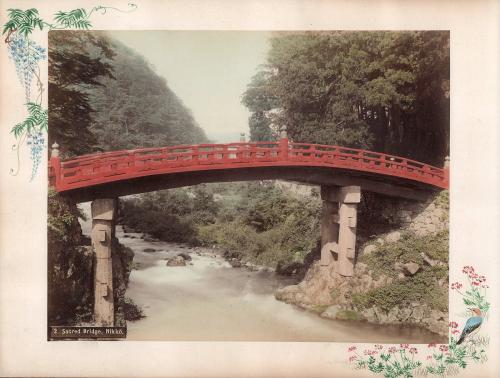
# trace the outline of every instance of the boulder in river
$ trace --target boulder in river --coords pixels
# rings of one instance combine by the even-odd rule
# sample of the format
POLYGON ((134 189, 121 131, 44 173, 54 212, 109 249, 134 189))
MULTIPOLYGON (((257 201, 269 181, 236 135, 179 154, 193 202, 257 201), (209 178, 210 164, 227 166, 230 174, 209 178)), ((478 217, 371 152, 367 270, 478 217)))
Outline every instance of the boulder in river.
POLYGON ((303 264, 298 262, 294 262, 288 263, 281 261, 279 261, 276 268, 276 273, 282 275, 286 276, 290 276, 296 274, 302 266, 303 264))
POLYGON ((156 249, 150 248, 144 248, 143 251, 149 253, 156 252, 156 249))
POLYGON ((184 260, 189 261, 192 259, 190 255, 188 253, 182 252, 177 255, 177 256, 182 257, 184 260))
POLYGON ((229 264, 234 268, 238 268, 242 266, 241 261, 235 258, 231 258, 229 261, 229 264))
POLYGON ((186 264, 185 259, 180 256, 175 256, 167 261, 166 265, 169 266, 186 266, 186 264))

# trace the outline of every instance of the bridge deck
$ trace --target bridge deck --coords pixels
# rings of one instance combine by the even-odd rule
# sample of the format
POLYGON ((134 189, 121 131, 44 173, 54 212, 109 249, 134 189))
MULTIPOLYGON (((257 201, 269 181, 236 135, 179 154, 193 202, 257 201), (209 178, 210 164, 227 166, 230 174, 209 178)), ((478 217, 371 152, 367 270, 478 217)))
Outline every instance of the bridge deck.
POLYGON ((346 172, 365 173, 380 180, 385 178, 393 182, 398 179, 405 182, 411 182, 438 189, 447 189, 449 184, 448 170, 401 157, 364 150, 335 146, 289 142, 286 138, 276 142, 272 142, 184 145, 179 146, 108 152, 82 156, 62 162, 59 158, 51 158, 49 169, 50 182, 58 192, 69 192, 112 183, 121 183, 143 177, 162 175, 188 173, 202 174, 202 172, 241 169, 282 167, 290 168, 294 167, 329 168, 346 172))

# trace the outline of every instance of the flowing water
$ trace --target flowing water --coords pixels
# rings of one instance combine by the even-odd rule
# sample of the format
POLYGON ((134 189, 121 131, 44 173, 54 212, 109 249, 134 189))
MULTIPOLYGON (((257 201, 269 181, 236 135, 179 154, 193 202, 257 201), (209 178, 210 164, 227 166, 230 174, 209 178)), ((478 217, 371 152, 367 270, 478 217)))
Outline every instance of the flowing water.
MULTIPOLYGON (((276 300, 273 294, 278 287, 290 284, 290 280, 281 278, 268 271, 250 271, 244 268, 233 268, 222 258, 209 249, 191 249, 185 245, 155 241, 144 241, 139 233, 124 233, 122 226, 117 226, 116 234, 121 243, 133 250, 136 269, 132 270, 126 295, 142 308, 146 317, 140 320, 128 322, 128 340, 201 341, 314 341, 402 343, 427 343, 445 341, 440 336, 416 327, 391 326, 324 319, 314 314, 276 300), (182 252, 188 253, 192 258, 191 264, 179 267, 168 267, 165 260, 182 252), (156 251, 145 252, 148 248, 156 251)), ((85 232, 89 233, 89 224, 83 227, 85 232)))

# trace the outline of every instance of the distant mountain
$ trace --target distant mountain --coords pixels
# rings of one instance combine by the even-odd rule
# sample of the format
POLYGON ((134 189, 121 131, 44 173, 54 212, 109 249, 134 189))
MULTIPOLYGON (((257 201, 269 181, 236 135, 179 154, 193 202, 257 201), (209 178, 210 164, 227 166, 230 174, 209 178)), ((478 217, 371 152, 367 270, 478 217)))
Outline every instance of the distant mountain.
POLYGON ((104 86, 94 86, 89 93, 89 103, 96 112, 89 130, 97 136, 98 146, 104 150, 129 149, 140 147, 149 147, 206 142, 207 138, 203 130, 199 127, 190 111, 168 86, 165 79, 157 75, 148 61, 129 47, 101 32, 100 37, 107 40, 114 55, 112 59, 105 61, 112 66, 114 78, 104 76, 100 81, 104 86))

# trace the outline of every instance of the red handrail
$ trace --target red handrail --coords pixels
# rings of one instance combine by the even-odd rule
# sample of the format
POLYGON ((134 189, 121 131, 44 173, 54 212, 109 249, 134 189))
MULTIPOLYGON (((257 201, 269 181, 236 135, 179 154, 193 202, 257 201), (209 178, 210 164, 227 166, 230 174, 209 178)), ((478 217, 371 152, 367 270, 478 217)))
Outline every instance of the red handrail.
POLYGON ((285 137, 277 142, 241 142, 221 144, 209 144, 185 145, 106 152, 81 156, 63 162, 57 157, 51 158, 49 166, 49 182, 59 192, 150 175, 227 168, 244 168, 266 166, 311 166, 347 169, 397 177, 420 182, 445 189, 449 184, 448 169, 443 169, 405 158, 366 150, 336 146, 290 142, 285 137))

